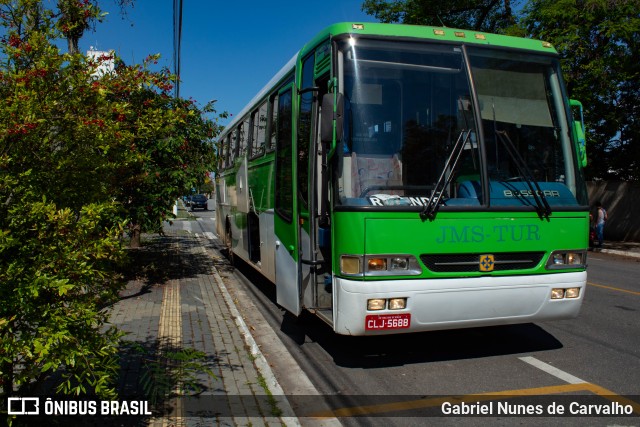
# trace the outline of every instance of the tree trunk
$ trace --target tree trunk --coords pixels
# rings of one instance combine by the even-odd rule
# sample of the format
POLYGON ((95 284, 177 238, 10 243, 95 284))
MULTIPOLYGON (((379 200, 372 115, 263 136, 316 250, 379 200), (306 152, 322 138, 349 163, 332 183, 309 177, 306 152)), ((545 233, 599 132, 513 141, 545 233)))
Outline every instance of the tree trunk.
POLYGON ((130 227, 130 243, 129 247, 132 248, 140 248, 141 246, 141 226, 138 224, 132 224, 130 227))
POLYGON ((67 39, 68 46, 68 50, 69 54, 75 54, 79 53, 79 37, 75 37, 69 36, 67 39))

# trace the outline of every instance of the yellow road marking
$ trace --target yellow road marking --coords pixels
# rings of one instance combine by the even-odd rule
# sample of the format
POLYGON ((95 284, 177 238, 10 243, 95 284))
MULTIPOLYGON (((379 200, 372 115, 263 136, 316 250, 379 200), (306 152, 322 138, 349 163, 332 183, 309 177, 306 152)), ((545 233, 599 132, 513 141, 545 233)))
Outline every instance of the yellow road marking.
POLYGON ((584 383, 588 390, 598 395, 614 402, 617 402, 623 405, 630 405, 633 407, 633 411, 637 414, 640 414, 640 404, 634 401, 624 397, 616 394, 613 392, 595 384, 589 383, 584 383))
POLYGON ((635 413, 640 414, 640 404, 616 394, 606 389, 591 383, 577 383, 552 386, 501 391, 474 394, 421 399, 384 404, 342 408, 310 414, 305 416, 314 418, 345 417, 368 415, 379 413, 393 412, 441 406, 444 402, 457 403, 472 403, 482 401, 494 400, 498 397, 505 399, 513 397, 535 396, 585 391, 589 391, 609 400, 625 405, 631 405, 635 413))
POLYGON ((630 293, 631 294, 640 296, 640 292, 632 291, 624 289, 608 286, 598 284, 591 282, 587 282, 587 284, 593 286, 606 289, 613 290, 626 293, 630 293))

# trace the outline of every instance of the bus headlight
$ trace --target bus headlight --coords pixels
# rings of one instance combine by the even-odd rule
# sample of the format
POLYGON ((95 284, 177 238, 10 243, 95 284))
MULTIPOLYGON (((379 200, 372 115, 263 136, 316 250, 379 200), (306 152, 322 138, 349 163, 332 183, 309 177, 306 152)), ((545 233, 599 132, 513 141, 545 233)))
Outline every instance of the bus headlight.
POLYGON ((576 287, 572 288, 569 288, 565 290, 565 298, 578 298, 580 293, 580 288, 576 287))
POLYGON ((418 275, 422 274, 422 269, 418 263, 417 258, 411 255, 394 255, 369 255, 365 257, 365 276, 418 275))
POLYGON ((392 310, 398 310, 405 309, 406 307, 407 299, 405 298, 392 298, 390 299, 389 300, 389 309, 392 310))
POLYGON ((547 262, 546 268, 551 270, 555 269, 586 268, 586 260, 587 252, 583 250, 579 251, 553 251, 547 262))
POLYGON ((566 255, 567 264, 572 265, 581 265, 583 264, 582 260, 584 256, 580 253, 575 253, 571 252, 566 255))
POLYGON ((386 299, 370 299, 368 300, 367 301, 367 310, 372 311, 384 310, 386 307, 386 299))
POLYGON ((390 270, 408 270, 409 268, 409 258, 405 257, 394 257, 390 259, 390 270))
POLYGON ((387 309, 390 310, 401 310, 406 309, 407 305, 407 297, 401 298, 395 298, 385 299, 381 298, 367 299, 367 311, 378 311, 387 309))
POLYGON ((551 291, 551 300, 564 299, 572 299, 579 298, 580 294, 580 287, 573 287, 571 288, 553 288, 551 291))
POLYGON ((366 276, 389 276, 412 275, 419 275, 423 272, 419 264, 417 258, 411 255, 397 255, 368 255, 363 257, 355 255, 342 255, 340 258, 340 269, 342 274, 351 276, 364 274, 366 276))

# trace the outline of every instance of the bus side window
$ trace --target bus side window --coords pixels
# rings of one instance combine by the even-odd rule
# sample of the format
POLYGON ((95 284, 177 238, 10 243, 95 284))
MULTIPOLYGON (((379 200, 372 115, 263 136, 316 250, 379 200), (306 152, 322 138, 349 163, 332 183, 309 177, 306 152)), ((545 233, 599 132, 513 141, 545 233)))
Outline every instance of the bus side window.
POLYGON ((228 165, 231 166, 233 165, 238 154, 238 130, 237 128, 232 130, 230 134, 229 157, 229 161, 228 165))
POLYGON ((275 211, 278 214, 287 222, 291 223, 293 219, 295 197, 294 196, 294 183, 296 178, 293 175, 293 146, 292 131, 293 127, 292 118, 293 103, 292 96, 293 87, 291 83, 287 83, 283 89, 281 89, 277 107, 278 113, 276 151, 275 176, 275 211))
POLYGON ((219 141, 217 153, 218 157, 217 162, 218 170, 221 171, 225 168, 225 156, 224 152, 225 144, 225 140, 223 140, 219 141))
POLYGON ((269 115, 268 119, 269 137, 267 151, 271 151, 275 149, 275 147, 277 136, 277 130, 278 108, 277 110, 278 102, 278 93, 272 95, 269 101, 269 115))
POLYGON ((231 163, 230 146, 231 148, 231 134, 228 134, 225 139, 223 152, 224 160, 224 164, 225 168, 229 167, 231 163))
POLYGON ((265 144, 267 120, 267 103, 263 102, 259 108, 253 112, 251 122, 252 129, 251 148, 251 157, 256 157, 262 155, 265 149, 265 144))
POLYGON ((255 125, 257 118, 257 110, 254 110, 250 115, 248 122, 248 131, 247 129, 249 143, 248 150, 248 157, 252 158, 256 156, 256 148, 258 144, 256 132, 256 125, 255 125))
POLYGON ((238 139, 239 143, 238 156, 243 157, 247 152, 249 145, 249 117, 247 117, 240 124, 238 128, 238 139))

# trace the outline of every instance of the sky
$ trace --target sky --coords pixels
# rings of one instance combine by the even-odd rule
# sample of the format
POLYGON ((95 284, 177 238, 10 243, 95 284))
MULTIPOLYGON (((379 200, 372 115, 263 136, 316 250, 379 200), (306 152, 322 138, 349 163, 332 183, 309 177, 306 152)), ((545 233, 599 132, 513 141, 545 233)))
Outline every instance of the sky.
MULTIPOLYGON (((328 25, 342 21, 375 22, 374 18, 361 11, 362 0, 224 0, 183 0, 180 97, 188 99, 192 98, 202 106, 212 100, 217 100, 215 107, 218 112, 239 113, 243 108, 306 42, 328 25)), ((98 0, 99 7, 108 14, 103 23, 98 23, 94 31, 86 31, 80 42, 81 52, 92 48, 102 51, 114 50, 128 64, 139 64, 150 54, 162 54, 158 67, 165 66, 173 71, 173 0, 134 0, 133 6, 126 7, 124 15, 114 0, 98 0)))

